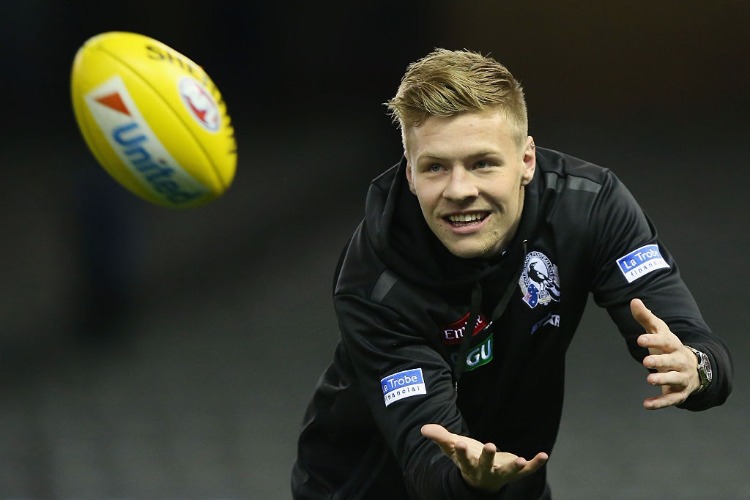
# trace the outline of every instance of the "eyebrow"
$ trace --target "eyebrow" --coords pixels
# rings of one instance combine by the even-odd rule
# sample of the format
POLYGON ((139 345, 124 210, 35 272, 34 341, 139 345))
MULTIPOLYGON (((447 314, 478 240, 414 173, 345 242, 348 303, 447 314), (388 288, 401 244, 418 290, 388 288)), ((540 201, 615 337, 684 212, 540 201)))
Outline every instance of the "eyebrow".
POLYGON ((474 158, 491 156, 503 159, 503 154, 497 151, 491 151, 487 150, 489 151, 482 151, 477 153, 471 154, 467 157, 472 159, 474 158))
MULTIPOLYGON (((474 153, 472 153, 462 158, 470 160, 483 157, 495 157, 503 161, 504 161, 505 157, 502 153, 497 151, 484 150, 474 153)), ((434 160, 443 161, 447 160, 447 158, 434 154, 425 154, 419 156, 417 160, 419 162, 427 160, 434 160)))
POLYGON ((418 161, 429 160, 438 160, 442 161, 447 159, 445 158, 437 155, 429 154, 423 154, 425 155, 420 155, 417 159, 418 161))

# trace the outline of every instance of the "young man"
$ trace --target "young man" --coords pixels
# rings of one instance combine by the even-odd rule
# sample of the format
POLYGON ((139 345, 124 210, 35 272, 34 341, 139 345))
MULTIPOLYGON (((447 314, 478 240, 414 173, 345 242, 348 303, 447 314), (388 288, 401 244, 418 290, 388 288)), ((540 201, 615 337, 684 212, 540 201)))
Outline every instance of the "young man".
POLYGON ((333 362, 322 377, 305 416, 292 477, 294 499, 468 499, 475 498, 522 499, 549 498, 545 466, 558 432, 563 398, 565 352, 582 317, 589 293, 608 311, 627 342, 631 355, 648 369, 646 382, 661 388, 660 394, 643 402, 647 410, 674 406, 699 411, 723 403, 731 391, 732 362, 726 346, 707 327, 671 256, 657 239, 655 229, 628 191, 610 171, 555 151, 537 148, 528 133, 526 107, 521 86, 499 62, 474 52, 438 50, 410 65, 389 108, 402 131, 404 159, 372 182, 366 201, 366 215, 345 249, 337 270, 334 302, 342 337, 333 362))

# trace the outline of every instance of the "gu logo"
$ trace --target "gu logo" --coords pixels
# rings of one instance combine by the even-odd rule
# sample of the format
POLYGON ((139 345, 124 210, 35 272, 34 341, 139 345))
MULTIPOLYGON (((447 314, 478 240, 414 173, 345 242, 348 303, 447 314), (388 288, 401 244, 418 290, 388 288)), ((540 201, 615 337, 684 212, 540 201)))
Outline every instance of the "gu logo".
POLYGON ((466 361, 466 372, 471 371, 492 361, 494 356, 493 349, 493 336, 491 333, 488 338, 468 353, 466 361))
POLYGON ((547 256, 540 252, 533 251, 527 254, 524 264, 524 269, 519 279, 519 285, 523 293, 523 299, 532 310, 538 305, 547 305, 552 301, 559 301, 561 296, 559 278, 557 266, 553 264, 547 256))
MULTIPOLYGON (((472 371, 493 361, 494 357, 494 342, 493 333, 489 333, 491 334, 479 344, 471 349, 466 356, 465 363, 465 371, 468 372, 472 371)), ((458 358, 458 352, 452 353, 450 358, 454 365, 455 365, 458 358)))

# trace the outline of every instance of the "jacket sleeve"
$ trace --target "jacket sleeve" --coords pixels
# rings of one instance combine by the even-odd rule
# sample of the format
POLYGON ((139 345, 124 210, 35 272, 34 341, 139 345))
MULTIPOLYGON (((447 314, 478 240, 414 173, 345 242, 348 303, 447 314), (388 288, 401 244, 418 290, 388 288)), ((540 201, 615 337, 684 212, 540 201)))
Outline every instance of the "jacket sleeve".
POLYGON ((335 302, 342 333, 342 340, 375 423, 401 467, 407 488, 412 498, 436 500, 443 499, 468 499, 507 498, 503 489, 495 495, 484 494, 466 484, 458 469, 448 457, 444 456, 436 444, 422 436, 420 430, 426 423, 439 423, 455 434, 469 435, 457 406, 450 367, 442 356, 419 331, 420 312, 416 310, 413 318, 404 318, 387 306, 371 302, 354 295, 338 295, 335 302))
POLYGON ((672 331, 685 343, 708 354, 713 372, 713 380, 707 390, 689 397, 680 407, 695 411, 722 404, 732 390, 733 365, 729 350, 721 338, 712 332, 704 320, 694 299, 681 277, 678 266, 670 252, 658 238, 656 229, 628 190, 613 174, 609 173, 594 203, 590 226, 592 233, 589 240, 594 248, 592 293, 597 304, 607 309, 626 341, 632 356, 640 362, 648 352, 637 345, 636 339, 644 331, 631 314, 629 304, 632 298, 640 298, 655 315, 665 321, 672 331))

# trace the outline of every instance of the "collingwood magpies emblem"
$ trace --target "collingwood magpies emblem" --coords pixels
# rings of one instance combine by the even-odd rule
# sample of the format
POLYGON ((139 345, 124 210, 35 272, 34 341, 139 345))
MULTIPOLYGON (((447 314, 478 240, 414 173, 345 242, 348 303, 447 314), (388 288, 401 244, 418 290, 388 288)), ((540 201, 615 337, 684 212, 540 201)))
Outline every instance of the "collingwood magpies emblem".
POLYGON ((547 256, 540 252, 536 251, 532 251, 525 256, 524 269, 519 279, 519 284, 523 294, 523 299, 531 309, 540 304, 547 305, 552 301, 559 301, 561 292, 557 266, 553 264, 547 256))

